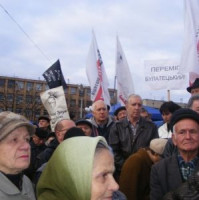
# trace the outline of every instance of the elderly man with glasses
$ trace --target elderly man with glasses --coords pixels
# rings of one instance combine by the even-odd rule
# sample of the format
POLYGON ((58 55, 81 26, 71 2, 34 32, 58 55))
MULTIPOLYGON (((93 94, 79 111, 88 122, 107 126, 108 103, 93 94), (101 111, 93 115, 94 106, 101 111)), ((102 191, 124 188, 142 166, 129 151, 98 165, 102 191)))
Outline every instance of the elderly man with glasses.
POLYGON ((69 129, 76 126, 74 121, 66 119, 62 119, 56 124, 55 129, 55 137, 50 143, 44 151, 37 156, 37 168, 41 167, 40 166, 48 161, 57 147, 64 139, 64 137, 68 130, 69 129))
POLYGON ((199 150, 199 114, 194 111, 190 109, 184 108, 186 109, 180 109, 175 111, 171 119, 172 140, 174 144, 178 149, 178 154, 164 159, 159 162, 152 167, 151 174, 151 187, 150 200, 156 200, 161 199, 166 193, 175 189, 183 182, 185 182, 193 173, 199 165, 198 148, 199 150))

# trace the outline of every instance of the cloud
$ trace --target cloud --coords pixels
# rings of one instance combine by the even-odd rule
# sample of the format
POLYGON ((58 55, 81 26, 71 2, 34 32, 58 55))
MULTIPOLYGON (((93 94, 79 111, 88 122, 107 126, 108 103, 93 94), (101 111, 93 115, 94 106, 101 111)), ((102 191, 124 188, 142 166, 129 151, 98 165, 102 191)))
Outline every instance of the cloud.
MULTIPOLYGON (((89 46, 91 42, 91 30, 94 29, 99 47, 109 80, 111 89, 113 88, 115 68, 116 40, 116 35, 118 34, 125 54, 131 70, 132 75, 134 79, 135 88, 139 91, 140 79, 143 73, 143 63, 145 59, 180 58, 183 34, 183 4, 181 0, 172 1, 158 0, 142 0, 136 1, 128 0, 124 2, 119 0, 101 0, 103 1, 80 0, 68 1, 70 0, 52 1, 50 2, 46 0, 40 1, 26 1, 14 2, 10 0, 2 0, 2 4, 11 14, 35 43, 34 44, 26 37, 6 14, 1 8, 0 13, 0 21, 1 25, 0 38, 1 47, 0 52, 1 74, 9 76, 15 75, 34 79, 42 76, 42 73, 59 58, 65 78, 70 80, 71 83, 82 83, 88 86, 85 70, 86 62, 89 46), (39 51, 41 50, 46 56, 46 57, 39 51)), ((147 91, 140 91, 144 96, 148 95, 147 98, 151 98, 147 91)), ((156 91, 150 91, 150 93, 156 95, 156 91)))

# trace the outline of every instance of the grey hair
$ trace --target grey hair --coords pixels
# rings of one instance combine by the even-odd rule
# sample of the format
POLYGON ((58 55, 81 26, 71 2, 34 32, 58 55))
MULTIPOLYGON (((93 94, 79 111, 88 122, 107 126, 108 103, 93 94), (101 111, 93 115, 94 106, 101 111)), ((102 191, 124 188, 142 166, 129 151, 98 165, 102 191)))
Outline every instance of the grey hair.
POLYGON ((127 103, 129 103, 130 99, 136 97, 136 98, 140 98, 142 102, 142 99, 140 95, 134 94, 130 94, 127 99, 127 103))
POLYGON ((99 142, 96 147, 95 154, 95 155, 101 152, 101 150, 107 149, 110 153, 111 151, 112 156, 113 154, 113 152, 111 147, 104 144, 103 142, 99 141, 99 142))
POLYGON ((199 94, 197 94, 192 96, 191 96, 188 102, 187 107, 190 108, 193 106, 194 101, 199 100, 199 94))
POLYGON ((92 104, 91 110, 94 111, 97 103, 100 102, 102 102, 105 106, 107 110, 107 106, 103 100, 98 100, 96 101, 92 104))

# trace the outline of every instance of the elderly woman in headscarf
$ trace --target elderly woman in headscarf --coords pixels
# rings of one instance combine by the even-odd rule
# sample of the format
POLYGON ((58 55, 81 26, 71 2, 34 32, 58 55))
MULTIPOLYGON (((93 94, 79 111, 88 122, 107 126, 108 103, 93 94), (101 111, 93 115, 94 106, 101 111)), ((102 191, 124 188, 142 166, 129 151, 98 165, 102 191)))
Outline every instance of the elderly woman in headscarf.
POLYGON ((37 192, 38 200, 63 200, 96 200, 100 199, 101 200, 105 199, 108 200, 112 200, 114 192, 118 190, 118 185, 115 181, 113 177, 114 167, 114 160, 113 155, 106 142, 104 138, 100 136, 92 138, 90 137, 76 137, 66 140, 60 144, 49 161, 41 176, 37 186, 37 192))
POLYGON ((0 199, 5 200, 20 200, 24 199, 29 200, 35 200, 35 196, 32 184, 28 178, 22 173, 24 169, 28 168, 30 161, 30 143, 29 145, 30 136, 33 135, 35 130, 33 125, 30 124, 28 120, 24 117, 8 111, 0 112, 0 199))

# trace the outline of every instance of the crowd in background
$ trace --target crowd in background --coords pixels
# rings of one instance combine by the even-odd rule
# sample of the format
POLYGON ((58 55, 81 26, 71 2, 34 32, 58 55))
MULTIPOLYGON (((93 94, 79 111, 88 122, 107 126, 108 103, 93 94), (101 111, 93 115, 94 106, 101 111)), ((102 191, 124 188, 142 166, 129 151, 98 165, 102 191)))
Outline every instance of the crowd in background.
POLYGON ((182 108, 172 101, 166 102, 161 105, 160 110, 164 123, 159 127, 151 120, 151 115, 143 108, 142 99, 139 95, 133 94, 129 96, 125 106, 121 106, 114 112, 114 116, 109 116, 109 107, 101 99, 92 104, 92 116, 89 120, 84 118, 76 121, 65 119, 61 119, 56 123, 54 132, 51 131, 50 124, 50 118, 47 116, 39 116, 38 123, 32 124, 23 116, 8 111, 0 112, 0 199, 8 200, 12 199, 17 200, 27 199, 32 200, 59 200, 63 199, 74 200, 87 200, 110 199, 121 200, 125 199, 134 200, 142 200, 149 199, 153 200, 166 199, 197 199, 199 195, 198 189, 199 181, 198 173, 199 161, 198 153, 199 145, 199 94, 197 94, 199 86, 199 79, 196 79, 193 85, 186 90, 191 93, 187 108, 182 108))

